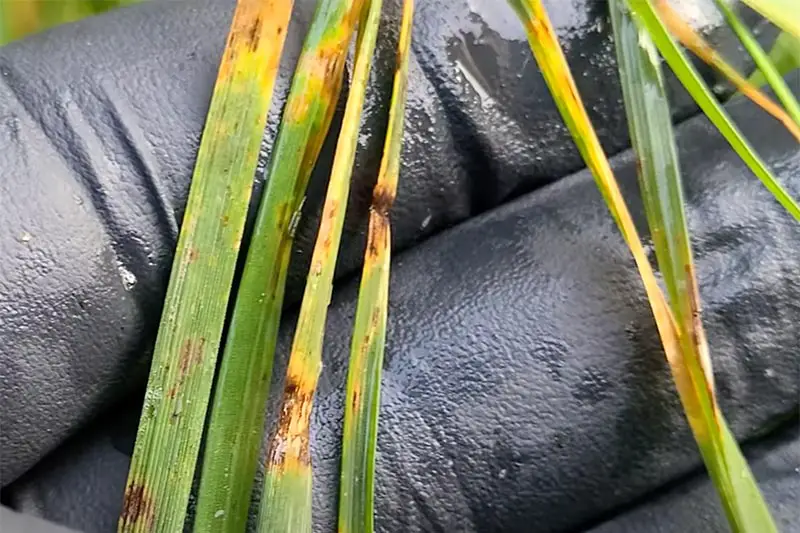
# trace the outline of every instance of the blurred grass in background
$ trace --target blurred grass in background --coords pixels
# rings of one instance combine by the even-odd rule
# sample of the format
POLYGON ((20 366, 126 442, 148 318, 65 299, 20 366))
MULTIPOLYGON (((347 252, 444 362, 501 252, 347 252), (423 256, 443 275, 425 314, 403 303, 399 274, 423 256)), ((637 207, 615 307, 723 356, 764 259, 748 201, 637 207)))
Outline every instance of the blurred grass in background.
POLYGON ((28 35, 64 23, 71 22, 115 8, 134 3, 140 0, 0 0, 0 46, 28 35))

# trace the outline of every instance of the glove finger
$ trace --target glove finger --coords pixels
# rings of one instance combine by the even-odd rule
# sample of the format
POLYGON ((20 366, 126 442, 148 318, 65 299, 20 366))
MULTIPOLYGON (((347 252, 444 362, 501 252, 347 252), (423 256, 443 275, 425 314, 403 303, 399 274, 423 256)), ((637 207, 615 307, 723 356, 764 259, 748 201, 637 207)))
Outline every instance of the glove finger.
MULTIPOLYGON (((7 484, 98 411, 144 379, 163 298, 194 159, 231 12, 232 2, 206 0, 199 2, 153 2, 66 27, 0 50, 0 167, 3 171, 0 248, 3 252, 0 292, 3 393, 0 476, 7 484)), ((477 2, 442 0, 421 4, 417 14, 409 86, 409 116, 399 197, 394 214, 396 250, 405 249, 429 235, 582 166, 509 8, 492 0, 477 2)), ((613 154, 628 143, 604 10, 593 4, 550 2, 560 37, 569 43, 569 58, 581 76, 578 82, 608 150, 613 154)), ((381 132, 394 61, 392 38, 386 38, 379 51, 340 259, 339 277, 354 272, 362 260, 365 219, 381 149, 381 132)), ((307 215, 301 223, 287 289, 287 304, 296 301, 302 289, 332 155, 334 136, 330 137, 311 183, 307 215)), ((302 0, 298 4, 276 93, 282 102, 314 1, 302 0)), ((684 97, 677 97, 676 115, 685 117, 693 108, 684 97)), ((265 140, 267 153, 279 115, 275 106, 265 140)), ((391 28, 396 28, 397 1, 389 4, 391 28)))
MULTIPOLYGON (((584 171, 464 224, 394 258, 377 458, 377 517, 385 531, 532 531, 571 531, 593 518, 699 467, 700 458, 683 415, 635 265, 589 173, 584 171)), ((800 365, 795 349, 800 343, 800 253, 800 226, 753 175, 704 117, 695 117, 677 129, 689 220, 708 337, 722 410, 736 436, 749 439, 798 408, 800 365)), ((327 320, 326 354, 314 412, 312 450, 315 472, 315 509, 323 532, 335 528, 344 383, 357 287, 353 285, 337 293, 327 320)), ((737 124, 746 124, 755 148, 796 199, 800 194, 800 152, 797 142, 750 102, 739 98, 727 107, 737 124)), ((614 171, 642 228, 647 226, 638 196, 635 157, 629 151, 614 159, 614 171)), ((283 346, 288 350, 292 327, 287 327, 283 346)))
MULTIPOLYGON (((659 491, 644 502, 590 529, 585 533, 618 533, 702 531, 708 533, 728 533, 730 528, 713 485, 705 472, 699 472, 682 482, 665 490, 659 491)), ((777 434, 744 449, 754 475, 775 521, 778 531, 789 533, 799 531, 797 503, 800 498, 800 478, 796 469, 800 462, 800 434, 796 419, 777 434)))
MULTIPOLYGON (((393 262, 389 328, 378 441, 376 514, 380 531, 571 531, 588 526, 649 493, 700 468, 700 458, 677 399, 638 275, 589 173, 581 172, 471 221, 395 257, 393 262)), ((749 172, 703 118, 695 118, 678 129, 704 315, 722 410, 739 439, 754 439, 797 410, 799 366, 794 350, 800 340, 798 226, 749 172)), ((46 517, 80 521, 81 527, 119 512, 119 501, 108 495, 122 493, 127 461, 104 436, 55 458, 11 491, 37 496, 46 517), (104 512, 83 510, 83 497, 109 503, 104 512), (59 498, 40 496, 57 487, 86 487, 61 492, 59 498)), ((343 393, 357 283, 352 282, 336 291, 329 314, 323 372, 315 400, 312 436, 316 532, 335 530, 343 393)), ((777 131, 773 120, 740 99, 727 107, 733 118, 749 127, 756 148, 795 196, 800 188, 800 152, 794 139, 777 131)), ((613 167, 628 199, 636 196, 635 162, 630 150, 614 158, 613 167)), ((270 411, 274 414, 293 326, 291 316, 284 323, 270 411)), ((127 442, 116 449, 131 449, 135 431, 135 413, 127 427, 127 442)), ((643 224, 641 205, 631 199, 635 217, 643 224)))

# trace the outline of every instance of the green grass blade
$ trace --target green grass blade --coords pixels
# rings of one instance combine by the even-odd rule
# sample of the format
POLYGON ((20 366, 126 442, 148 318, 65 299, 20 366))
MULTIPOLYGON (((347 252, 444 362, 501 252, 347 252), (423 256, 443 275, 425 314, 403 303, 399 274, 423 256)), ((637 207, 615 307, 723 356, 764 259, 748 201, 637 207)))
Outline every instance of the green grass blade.
POLYGON ((734 9, 728 5, 727 0, 714 0, 718 8, 722 13, 728 23, 753 59, 757 67, 771 87, 783 105, 786 111, 795 123, 800 127, 800 105, 769 56, 763 49, 744 23, 740 20, 734 9))
POLYGON ((659 265, 673 312, 679 325, 687 323, 692 314, 691 305, 674 305, 686 296, 685 266, 693 263, 683 205, 683 195, 680 179, 680 169, 669 107, 666 97, 658 52, 647 35, 638 31, 621 0, 611 0, 610 9, 626 112, 633 147, 637 156, 640 189, 659 265))
POLYGON ((367 243, 351 348, 347 382, 342 450, 338 531, 342 533, 371 533, 374 529, 374 473, 380 399, 380 390, 386 331, 391 247, 389 211, 396 195, 401 152, 408 69, 408 62, 414 6, 413 0, 404 1, 389 119, 382 161, 371 204, 367 243))
POLYGON ((800 0, 744 0, 750 7, 759 12, 766 18, 785 31, 794 35, 795 37, 800 38, 800 0))
MULTIPOLYGON (((780 75, 784 76, 793 71, 800 68, 800 39, 787 32, 782 32, 775 41, 768 55, 770 60, 773 64, 780 75)), ((749 82, 757 86, 761 86, 767 82, 766 78, 760 70, 756 70, 748 79, 749 82)))
POLYGON ((173 532, 182 530, 195 468, 229 295, 259 151, 281 50, 279 38, 286 26, 270 18, 273 14, 261 0, 240 0, 236 8, 214 91, 197 159, 163 310, 118 529, 125 532, 173 532))
POLYGON ((741 158, 779 202, 795 219, 800 220, 800 208, 785 189, 776 179, 728 116, 686 56, 672 38, 656 12, 650 0, 634 0, 629 5, 638 26, 645 29, 672 70, 703 111, 741 158))
POLYGON ((611 0, 610 7, 624 98, 633 146, 637 156, 640 187, 659 265, 668 292, 670 304, 680 336, 683 368, 676 369, 675 374, 687 376, 690 388, 678 386, 678 390, 697 442, 712 479, 722 499, 724 509, 735 531, 771 532, 776 530, 769 511, 737 444, 730 434, 716 402, 710 358, 700 315, 700 302, 685 215, 679 163, 663 76, 657 51, 649 36, 636 27, 621 0, 611 0), (699 411, 692 411, 698 405, 699 411))
POLYGON ((769 55, 770 58, 780 73, 784 75, 797 69, 800 69, 800 38, 786 32, 782 32, 775 41, 769 55))
MULTIPOLYGON (((661 339, 665 354, 672 368, 682 369, 679 334, 674 318, 656 278, 618 185, 579 95, 562 50, 559 45, 552 26, 540 0, 509 0, 510 5, 515 9, 525 28, 529 43, 545 80, 583 158, 594 177, 600 191, 632 254, 641 278, 661 339)), ((681 372, 674 372, 678 388, 690 388, 689 376, 681 372)), ((687 407, 687 412, 698 413, 701 407, 698 403, 687 407)))
POLYGON ((332 293, 334 273, 344 220, 364 101, 380 20, 381 0, 366 0, 362 5, 368 12, 360 29, 352 81, 332 169, 318 234, 313 253, 290 356, 277 431, 271 442, 268 454, 264 486, 259 515, 259 531, 263 533, 272 532, 311 532, 311 470, 309 450, 309 428, 313 398, 322 363, 322 348, 327 310, 332 293))
POLYGON ((268 169, 266 187, 257 216, 223 354, 210 417, 199 492, 195 526, 198 531, 243 531, 263 437, 265 401, 268 395, 294 229, 311 172, 329 129, 340 93, 346 56, 359 15, 360 0, 322 0, 317 6, 295 72, 268 169))

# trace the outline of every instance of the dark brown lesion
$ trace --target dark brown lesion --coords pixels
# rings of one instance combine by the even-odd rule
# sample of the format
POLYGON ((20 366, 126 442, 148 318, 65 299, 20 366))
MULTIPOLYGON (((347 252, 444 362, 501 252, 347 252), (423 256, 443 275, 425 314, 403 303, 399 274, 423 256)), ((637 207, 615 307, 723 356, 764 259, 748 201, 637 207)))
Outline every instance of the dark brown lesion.
POLYGON ((388 249, 389 229, 389 224, 388 213, 383 215, 376 211, 372 211, 377 215, 370 218, 368 239, 367 246, 367 255, 369 260, 375 261, 380 255, 382 250, 388 249))
POLYGON ((309 444, 310 440, 309 429, 313 398, 313 391, 301 382, 298 376, 290 375, 285 386, 277 430, 271 444, 268 459, 269 465, 283 469, 292 466, 310 467, 310 459, 309 444))
POLYGON ((374 189, 371 208, 374 212, 384 217, 387 217, 395 199, 395 192, 383 183, 378 183, 374 189))
POLYGON ((246 31, 246 43, 251 52, 255 52, 258 48, 261 39, 262 19, 260 16, 256 16, 246 31))
POLYGON ((361 392, 360 388, 356 387, 353 390, 351 406, 353 413, 357 413, 360 408, 360 402, 361 392))
POLYGON ((145 523, 148 530, 153 530, 154 514, 153 501, 144 485, 139 483, 133 483, 127 487, 125 492, 120 520, 121 529, 126 526, 130 526, 139 523, 145 523))

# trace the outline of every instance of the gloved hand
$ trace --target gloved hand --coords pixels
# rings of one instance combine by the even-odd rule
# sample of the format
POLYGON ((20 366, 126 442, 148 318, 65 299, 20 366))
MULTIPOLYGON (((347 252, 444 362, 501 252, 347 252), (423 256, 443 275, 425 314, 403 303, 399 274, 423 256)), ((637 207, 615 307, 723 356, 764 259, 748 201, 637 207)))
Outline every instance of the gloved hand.
MULTIPOLYGON (((574 531, 599 526, 598 531, 724 531, 726 526, 683 417, 634 265, 588 173, 566 176, 583 167, 533 61, 518 22, 502 1, 420 1, 415 18, 403 166, 392 220, 395 249, 377 467, 377 525, 381 531, 574 531), (696 480, 653 496, 696 471, 696 480)), ((0 266, 0 357, 3 501, 13 507, 86 531, 111 531, 119 510, 144 381, 196 151, 231 12, 230 1, 152 2, 53 31, 0 50, 0 266)), ((678 127, 705 319, 724 411, 737 437, 751 440, 795 421, 798 380, 800 230, 701 117, 678 127)), ((368 204, 383 142, 379 137, 395 58, 389 30, 379 49, 351 196, 312 431, 317 530, 332 531, 336 509, 343 387, 368 204)), ((593 118, 638 220, 644 225, 632 161, 604 3, 553 2, 547 3, 593 118)), ((312 179, 287 290, 287 314, 274 375, 280 381, 331 161, 333 142, 328 142, 312 179)), ((757 451, 765 491, 784 527, 798 527, 790 502, 798 496, 796 431, 782 429, 757 451)), ((800 188, 800 156, 796 143, 760 111, 737 99, 728 108, 795 196, 800 188)), ((298 1, 275 94, 282 104, 314 1, 298 1)), ((686 95, 674 90, 675 119, 682 121, 696 112, 686 95)), ((274 106, 265 140, 265 155, 273 139, 280 105, 274 106)), ((722 33, 716 43, 726 49, 734 43, 722 33)))

